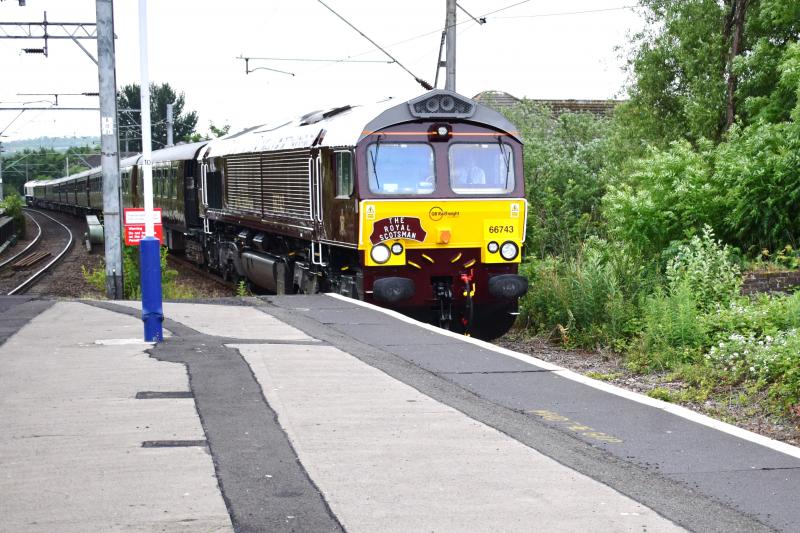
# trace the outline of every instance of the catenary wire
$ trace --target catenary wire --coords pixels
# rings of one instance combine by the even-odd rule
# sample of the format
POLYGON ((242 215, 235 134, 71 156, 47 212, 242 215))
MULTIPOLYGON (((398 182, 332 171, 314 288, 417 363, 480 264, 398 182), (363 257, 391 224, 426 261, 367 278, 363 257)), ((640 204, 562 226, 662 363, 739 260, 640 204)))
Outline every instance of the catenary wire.
POLYGON ((585 14, 606 12, 635 9, 638 6, 619 6, 616 7, 566 12, 542 13, 541 14, 525 15, 499 16, 494 18, 501 19, 514 19, 537 18, 561 16, 585 14))

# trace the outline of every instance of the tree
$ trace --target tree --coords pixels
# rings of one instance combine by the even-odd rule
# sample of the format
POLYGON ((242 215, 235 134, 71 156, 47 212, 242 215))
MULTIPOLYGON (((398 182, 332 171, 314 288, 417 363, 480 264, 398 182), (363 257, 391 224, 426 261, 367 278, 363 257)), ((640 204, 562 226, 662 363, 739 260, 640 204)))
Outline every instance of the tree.
POLYGON ((529 203, 526 245, 529 252, 541 258, 549 254, 569 255, 575 252, 575 244, 587 236, 600 232, 599 206, 607 184, 601 169, 612 158, 605 140, 608 136, 609 120, 586 113, 564 113, 554 118, 551 110, 524 99, 518 106, 504 111, 518 129, 525 145, 524 166, 529 203))
POLYGON ((745 125, 760 122, 778 123, 788 121, 793 109, 798 105, 799 71, 800 49, 797 42, 800 37, 800 0, 761 0, 757 2, 751 0, 745 22, 745 32, 747 49, 734 60, 733 68, 739 79, 737 87, 738 114, 745 125))
POLYGON ((196 142, 207 141, 213 138, 218 138, 228 134, 231 127, 228 123, 221 127, 217 127, 212 121, 209 121, 209 134, 205 135, 198 132, 195 132, 185 138, 186 142, 196 142))
POLYGON ((209 129, 212 135, 217 138, 227 135, 229 132, 231 127, 229 123, 221 127, 217 127, 213 122, 209 122, 209 129))
MULTIPOLYGON (((153 149, 157 149, 166 146, 167 140, 166 110, 169 103, 173 103, 173 138, 174 142, 184 141, 194 133, 198 118, 196 111, 184 112, 185 100, 184 92, 177 94, 168 83, 160 84, 151 83, 150 88, 151 133, 153 149)), ((139 84, 131 84, 122 87, 118 95, 118 110, 121 146, 123 150, 141 152, 141 124, 140 103, 141 93, 139 84)))
POLYGON ((736 115, 736 100, 735 95, 738 79, 738 74, 733 67, 734 62, 741 53, 744 43, 743 44, 745 18, 749 3, 749 0, 726 0, 726 4, 730 4, 730 10, 726 21, 724 34, 726 41, 729 39, 731 44, 729 49, 727 67, 726 114, 725 129, 729 129, 735 121, 736 115))
POLYGON ((800 0, 639 0, 648 24, 647 29, 634 38, 635 49, 629 59, 628 68, 631 75, 630 102, 618 113, 632 125, 632 135, 645 139, 647 143, 663 148, 682 138, 694 143, 703 137, 720 143, 724 134, 738 119, 744 126, 760 120, 787 121, 797 99, 796 91, 781 80, 791 44, 800 37, 800 0))
POLYGON ((719 139, 725 106, 726 76, 728 49, 724 33, 726 10, 715 0, 639 0, 647 22, 647 29, 634 38, 635 49, 627 64, 633 83, 629 90, 631 100, 621 114, 629 118, 637 131, 649 143, 665 148, 673 140, 684 139, 695 141, 700 138, 719 139))
POLYGON ((86 170, 94 163, 88 157, 92 155, 99 155, 99 148, 95 146, 84 146, 80 147, 71 147, 63 153, 50 148, 27 149, 9 154, 3 158, 3 179, 7 191, 12 189, 22 194, 22 186, 26 181, 36 179, 54 179, 86 170))

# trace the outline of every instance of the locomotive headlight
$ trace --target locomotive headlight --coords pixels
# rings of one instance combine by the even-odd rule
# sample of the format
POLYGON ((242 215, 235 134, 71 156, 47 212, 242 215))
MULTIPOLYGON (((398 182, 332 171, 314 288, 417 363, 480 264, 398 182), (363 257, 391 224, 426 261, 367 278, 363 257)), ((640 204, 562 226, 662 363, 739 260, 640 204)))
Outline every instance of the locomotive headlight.
POLYGON ((382 264, 386 263, 389 259, 391 254, 390 250, 386 245, 382 244, 378 244, 371 249, 370 255, 373 261, 378 264, 382 264))
POLYGON ((487 246, 487 250, 491 253, 495 253, 499 250, 499 246, 497 242, 493 241, 490 241, 487 246))
POLYGON ((447 136, 449 132, 446 126, 440 126, 439 128, 438 126, 437 132, 439 136, 447 136))
POLYGON ((403 247, 401 243, 397 242, 393 244, 392 243, 391 249, 392 253, 396 255, 400 255, 403 251, 403 247))
POLYGON ((505 260, 510 261, 516 258, 519 252, 517 244, 511 241, 505 241, 500 248, 500 254, 505 260))

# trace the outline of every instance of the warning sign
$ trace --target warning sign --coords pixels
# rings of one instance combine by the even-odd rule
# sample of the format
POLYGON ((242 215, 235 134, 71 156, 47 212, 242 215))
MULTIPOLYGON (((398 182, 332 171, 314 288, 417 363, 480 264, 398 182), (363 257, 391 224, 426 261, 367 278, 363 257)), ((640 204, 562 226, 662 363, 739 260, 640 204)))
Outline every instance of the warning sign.
MULTIPOLYGON (((146 223, 145 210, 142 208, 124 208, 124 233, 125 245, 134 246, 138 245, 140 240, 145 237, 145 221, 146 223)), ((161 208, 155 208, 153 211, 153 217, 155 237, 163 243, 163 228, 161 214, 161 208)))

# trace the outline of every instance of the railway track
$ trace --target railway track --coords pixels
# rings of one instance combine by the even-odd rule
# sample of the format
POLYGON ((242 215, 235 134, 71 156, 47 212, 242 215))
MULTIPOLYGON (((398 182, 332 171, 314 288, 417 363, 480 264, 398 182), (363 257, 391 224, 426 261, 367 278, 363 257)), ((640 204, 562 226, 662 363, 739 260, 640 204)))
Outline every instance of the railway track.
POLYGON ((74 241, 74 236, 71 230, 65 225, 51 216, 38 210, 24 209, 28 217, 37 227, 37 235, 23 250, 6 259, 0 263, 0 293, 10 295, 22 294, 26 291, 55 266, 70 249, 74 241))
POLYGON ((28 214, 28 219, 34 223, 37 230, 37 234, 27 246, 22 250, 1 262, 0 263, 0 270, 1 270, 28 252, 32 248, 36 246, 41 238, 42 234, 42 230, 41 226, 36 219, 32 216, 28 214))
POLYGON ((194 263, 178 255, 168 254, 167 259, 168 263, 175 267, 179 267, 186 271, 188 271, 197 276, 214 283, 226 290, 235 293, 237 286, 233 282, 225 280, 222 278, 198 266, 194 263))

